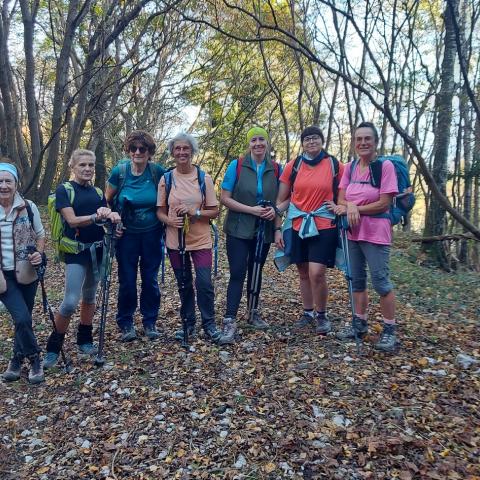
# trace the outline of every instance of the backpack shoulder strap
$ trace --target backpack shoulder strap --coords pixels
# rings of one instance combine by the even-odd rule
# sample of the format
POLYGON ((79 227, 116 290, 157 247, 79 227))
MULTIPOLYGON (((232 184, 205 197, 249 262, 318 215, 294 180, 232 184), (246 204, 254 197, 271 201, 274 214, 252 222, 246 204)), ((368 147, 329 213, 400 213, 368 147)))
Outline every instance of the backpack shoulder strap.
POLYGON ((280 168, 279 164, 275 161, 272 161, 274 170, 274 173, 277 180, 279 179, 280 173, 280 168))
POLYGON ((104 196, 104 193, 103 192, 99 187, 95 186, 94 187, 97 193, 101 200, 103 200, 104 196))
POLYGON ((370 174, 371 178, 370 179, 371 185, 375 187, 376 188, 380 188, 381 186, 382 170, 383 161, 382 159, 378 159, 373 162, 371 162, 369 166, 370 170, 370 174))
POLYGON ((330 155, 329 156, 331 164, 332 176, 332 182, 333 200, 335 204, 337 201, 338 195, 339 179, 338 181, 339 166, 339 162, 334 156, 330 155))
POLYGON ((27 212, 28 219, 30 223, 32 230, 33 228, 33 220, 34 216, 30 201, 26 199, 24 199, 26 212, 27 212))
POLYGON ((242 155, 241 154, 237 160, 236 173, 236 182, 238 182, 240 176, 244 161, 244 156, 242 155))
POLYGON ((158 171, 154 163, 154 162, 149 161, 147 164, 151 174, 153 180, 155 185, 158 186, 158 185, 160 178, 158 174, 158 171))
POLYGON ((202 204, 205 204, 206 196, 205 172, 197 165, 195 165, 195 166, 197 170, 197 178, 202 198, 202 204))
POLYGON ((294 165, 293 165, 289 180, 290 182, 290 189, 292 193, 294 188, 294 183, 296 179, 299 170, 302 163, 302 158, 299 154, 295 160, 294 165))
POLYGON ((75 196, 75 191, 73 185, 68 181, 67 181, 62 184, 64 187, 67 193, 71 206, 73 207, 73 204, 75 196))
POLYGON ((172 182, 173 178, 172 169, 168 169, 164 174, 166 195, 166 205, 168 209, 168 201, 172 186, 172 182))
POLYGON ((118 165, 119 169, 119 182, 116 193, 115 195, 118 196, 120 192, 123 188, 126 180, 127 172, 127 167, 130 163, 130 161, 126 162, 123 162, 118 165))

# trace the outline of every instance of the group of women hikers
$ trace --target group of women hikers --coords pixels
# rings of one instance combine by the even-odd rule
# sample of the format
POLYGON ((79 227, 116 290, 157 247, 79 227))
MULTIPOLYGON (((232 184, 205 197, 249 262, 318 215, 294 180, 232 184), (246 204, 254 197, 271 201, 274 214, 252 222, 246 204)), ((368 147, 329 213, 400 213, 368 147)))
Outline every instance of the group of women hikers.
POLYGON ((196 335, 196 304, 200 313, 202 328, 207 339, 221 345, 235 343, 238 313, 246 276, 248 323, 253 329, 268 329, 270 319, 262 318, 259 306, 262 270, 272 242, 280 252, 288 247, 289 263, 295 264, 298 271, 303 311, 293 327, 325 335, 333 330, 327 312, 328 288, 325 269, 334 267, 338 242, 338 228, 332 220, 337 216, 346 216, 349 224, 348 239, 355 314, 335 336, 342 341, 365 335, 368 329, 367 265, 379 299, 384 329, 375 347, 381 351, 392 352, 396 350, 395 296, 389 276, 389 253, 393 230, 388 219, 377 214, 387 211, 397 191, 396 175, 391 161, 383 161, 381 188, 374 188, 370 181, 370 165, 377 157, 378 134, 374 124, 363 122, 354 131, 354 143, 358 159, 352 171, 352 163, 343 165, 325 151, 323 133, 316 125, 305 128, 301 134, 302 153, 283 168, 270 157, 270 137, 264 128, 254 126, 246 134, 247 151, 228 165, 221 187, 220 201, 228 210, 224 223, 229 271, 226 305, 221 330, 216 327, 212 275, 212 244, 210 221, 218 217, 219 209, 212 178, 192 162, 199 146, 190 134, 180 133, 169 141, 168 148, 175 166, 167 171, 152 160, 157 148, 153 136, 142 130, 132 131, 125 140, 124 149, 129 157, 112 168, 105 193, 91 184, 95 169, 95 154, 88 150, 75 150, 69 163, 73 178, 56 189, 56 208, 64 220, 64 234, 84 246, 79 253, 65 254, 65 288, 63 301, 55 315, 55 324, 46 344, 46 353, 42 362, 32 323, 32 312, 38 280, 37 270, 45 261, 45 233, 37 207, 18 193, 19 176, 15 165, 6 161, 0 164, 0 299, 12 316, 15 332, 12 357, 3 376, 4 381, 19 380, 23 361, 30 362, 29 381, 34 384, 44 381, 44 369, 53 367, 58 361, 70 320, 80 302, 80 319, 77 331, 77 343, 80 354, 96 355, 92 327, 99 279, 98 268, 102 261, 104 229, 101 224, 107 221, 123 226, 117 229, 116 253, 119 285, 116 318, 122 342, 129 342, 138 338, 133 319, 137 306, 137 273, 139 268, 141 280, 139 304, 144 335, 152 341, 161 336, 156 326, 160 304, 158 273, 162 258, 163 235, 180 294, 182 326, 174 335, 177 340, 196 335))

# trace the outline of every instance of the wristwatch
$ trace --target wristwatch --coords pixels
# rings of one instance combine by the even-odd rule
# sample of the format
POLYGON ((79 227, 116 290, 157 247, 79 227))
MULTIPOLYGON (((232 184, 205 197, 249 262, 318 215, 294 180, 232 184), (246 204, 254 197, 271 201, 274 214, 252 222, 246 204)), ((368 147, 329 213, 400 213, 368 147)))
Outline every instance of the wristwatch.
POLYGON ((196 209, 195 213, 195 217, 198 218, 202 217, 201 216, 201 212, 200 209, 196 209))
POLYGON ((277 227, 273 230, 276 231, 282 231, 282 228, 281 227, 277 227))

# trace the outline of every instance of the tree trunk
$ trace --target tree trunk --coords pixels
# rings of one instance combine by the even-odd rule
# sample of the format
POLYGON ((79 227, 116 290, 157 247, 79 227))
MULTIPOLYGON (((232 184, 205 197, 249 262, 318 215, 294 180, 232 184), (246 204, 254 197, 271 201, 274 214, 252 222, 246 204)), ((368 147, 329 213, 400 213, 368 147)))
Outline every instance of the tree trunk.
MULTIPOLYGON (((444 15, 445 19, 445 29, 444 52, 441 70, 441 83, 440 90, 436 97, 435 106, 438 113, 438 118, 434 144, 434 157, 432 175, 441 193, 446 195, 450 133, 452 121, 452 103, 454 92, 454 71, 456 52, 455 35, 452 15, 458 11, 458 0, 451 0, 454 5, 453 9, 447 8, 444 15)), ((430 201, 426 219, 425 236, 436 236, 444 233, 446 212, 445 208, 438 202, 430 201)), ((450 270, 444 245, 440 242, 422 245, 422 250, 428 254, 430 260, 447 270, 450 270)))

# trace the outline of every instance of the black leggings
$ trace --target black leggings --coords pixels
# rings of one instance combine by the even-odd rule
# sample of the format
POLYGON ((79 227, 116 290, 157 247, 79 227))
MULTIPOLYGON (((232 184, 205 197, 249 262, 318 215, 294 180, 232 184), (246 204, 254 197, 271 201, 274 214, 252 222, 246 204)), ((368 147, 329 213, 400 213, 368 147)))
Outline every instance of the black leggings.
MULTIPOLYGON (((247 290, 247 296, 252 292, 252 279, 257 237, 250 239, 242 239, 227 235, 226 244, 227 255, 229 264, 230 275, 227 293, 227 303, 225 316, 235 318, 240 304, 245 277, 248 269, 247 290)), ((262 279, 262 269, 267 257, 270 246, 270 243, 264 243, 261 255, 261 264, 258 287, 258 292, 260 292, 262 279)), ((258 308, 258 296, 256 296, 253 308, 258 308)))

